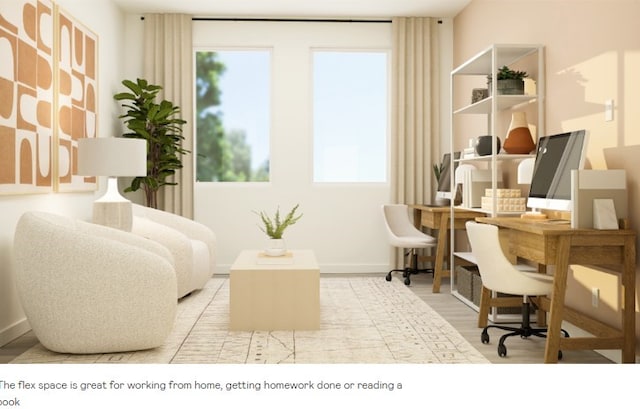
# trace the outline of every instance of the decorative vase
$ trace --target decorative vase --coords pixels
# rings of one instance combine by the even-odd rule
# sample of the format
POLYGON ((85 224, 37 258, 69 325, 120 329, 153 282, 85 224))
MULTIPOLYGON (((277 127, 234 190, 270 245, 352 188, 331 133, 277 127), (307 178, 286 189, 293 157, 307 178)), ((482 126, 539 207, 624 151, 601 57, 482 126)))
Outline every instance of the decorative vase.
MULTIPOLYGON (((492 142, 493 136, 489 135, 484 135, 476 138, 475 143, 475 149, 476 153, 480 156, 486 156, 492 154, 492 142)), ((496 142, 496 146, 497 150, 496 154, 500 152, 501 147, 501 143, 499 138, 495 136, 496 142)))
POLYGON ((535 144, 528 126, 525 112, 513 112, 511 122, 503 147, 506 152, 510 154, 528 154, 535 149, 535 144))
POLYGON ((286 245, 284 239, 269 239, 264 253, 268 256, 276 257, 285 255, 287 250, 286 245))

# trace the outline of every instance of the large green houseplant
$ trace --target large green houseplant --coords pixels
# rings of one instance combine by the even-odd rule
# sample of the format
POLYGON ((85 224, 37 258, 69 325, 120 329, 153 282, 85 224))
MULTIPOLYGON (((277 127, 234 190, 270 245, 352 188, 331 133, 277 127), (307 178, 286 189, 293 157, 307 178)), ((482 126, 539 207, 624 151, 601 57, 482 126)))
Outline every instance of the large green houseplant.
POLYGON ((156 102, 157 94, 162 90, 162 86, 150 84, 143 78, 136 81, 125 80, 121 82, 129 91, 115 94, 113 98, 121 102, 127 112, 119 117, 125 119, 125 123, 130 132, 124 133, 123 137, 143 139, 147 140, 147 175, 143 177, 137 177, 133 179, 130 186, 126 188, 125 192, 132 192, 144 188, 146 206, 158 208, 158 190, 165 185, 174 185, 178 184, 167 179, 175 174, 176 169, 182 168, 181 156, 190 152, 182 147, 182 125, 187 122, 179 117, 180 109, 170 101, 164 100, 156 102))

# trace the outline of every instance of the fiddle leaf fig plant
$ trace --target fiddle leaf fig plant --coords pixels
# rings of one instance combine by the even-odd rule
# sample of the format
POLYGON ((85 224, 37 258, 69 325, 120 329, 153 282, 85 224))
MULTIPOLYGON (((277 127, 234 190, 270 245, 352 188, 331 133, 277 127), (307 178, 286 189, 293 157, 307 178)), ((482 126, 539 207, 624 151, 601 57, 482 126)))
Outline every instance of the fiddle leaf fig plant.
POLYGON ((280 214, 280 209, 278 208, 274 216, 272 217, 262 211, 253 213, 257 213, 264 225, 260 228, 270 239, 281 239, 286 228, 296 223, 304 214, 295 215, 299 207, 297 203, 286 215, 283 220, 280 214))
POLYGON ((124 192, 133 192, 143 188, 145 194, 146 206, 158 208, 157 192, 163 185, 174 185, 178 184, 167 179, 175 174, 176 169, 182 168, 181 156, 190 152, 182 147, 182 125, 187 122, 179 117, 180 109, 170 101, 164 100, 156 103, 156 98, 162 87, 158 85, 154 85, 143 79, 137 79, 137 81, 125 80, 121 82, 129 91, 114 94, 114 100, 122 101, 122 105, 127 111, 121 116, 130 132, 124 133, 123 137, 143 139, 147 140, 147 175, 143 177, 137 177, 133 179, 130 186, 126 188, 124 192))

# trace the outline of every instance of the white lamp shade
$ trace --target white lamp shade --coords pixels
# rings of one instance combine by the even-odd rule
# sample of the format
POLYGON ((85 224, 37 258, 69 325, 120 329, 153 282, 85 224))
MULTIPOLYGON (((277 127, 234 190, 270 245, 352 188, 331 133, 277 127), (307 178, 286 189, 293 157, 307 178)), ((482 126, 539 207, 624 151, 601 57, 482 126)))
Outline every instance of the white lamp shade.
POLYGON ((535 158, 528 158, 520 162, 517 169, 517 184, 531 184, 535 162, 535 158))
POLYGON ((147 172, 146 153, 147 142, 142 139, 114 137, 108 137, 106 138, 82 138, 78 140, 78 175, 89 176, 146 176, 147 172))
POLYGON ((470 172, 476 169, 476 167, 470 164, 462 164, 457 167, 455 171, 454 178, 455 185, 462 184, 464 183, 465 175, 468 172, 470 172))

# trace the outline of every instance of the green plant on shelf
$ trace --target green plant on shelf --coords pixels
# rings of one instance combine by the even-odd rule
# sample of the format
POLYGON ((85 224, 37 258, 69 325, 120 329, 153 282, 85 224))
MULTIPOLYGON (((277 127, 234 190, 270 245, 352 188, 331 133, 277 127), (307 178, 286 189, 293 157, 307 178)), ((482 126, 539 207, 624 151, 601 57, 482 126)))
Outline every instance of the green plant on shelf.
MULTIPOLYGON (((498 80, 514 79, 515 80, 522 80, 529 75, 524 71, 513 70, 509 68, 509 67, 505 65, 498 69, 497 76, 498 80)), ((492 79, 492 76, 488 74, 487 78, 490 83, 492 79)))

